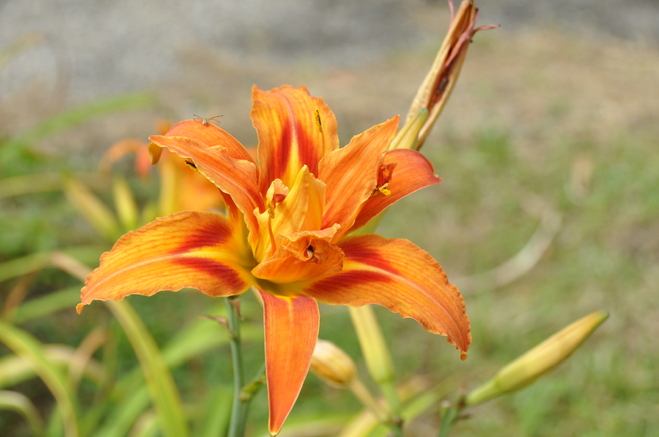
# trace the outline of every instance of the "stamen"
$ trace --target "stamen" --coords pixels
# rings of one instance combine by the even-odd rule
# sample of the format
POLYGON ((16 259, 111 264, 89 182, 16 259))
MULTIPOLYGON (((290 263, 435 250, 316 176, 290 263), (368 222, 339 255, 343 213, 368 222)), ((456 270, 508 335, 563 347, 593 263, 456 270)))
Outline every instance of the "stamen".
POLYGON ((184 161, 186 165, 187 165, 194 169, 195 170, 197 170, 197 168, 195 164, 191 161, 185 160, 187 161, 184 161))
POLYGON ((388 188, 389 183, 385 183, 385 184, 379 187, 377 187, 377 191, 385 196, 387 196, 391 195, 391 191, 388 188))
POLYGON ((323 134, 322 125, 320 114, 318 109, 317 108, 314 112, 314 117, 318 128, 320 133, 323 134))
POLYGON ((276 205, 269 199, 266 200, 266 205, 270 220, 274 219, 275 215, 275 211, 276 205))
POLYGON ((388 189, 389 184, 393 176, 393 171, 396 166, 396 163, 392 163, 388 164, 382 164, 379 170, 377 180, 377 184, 373 192, 372 196, 380 196, 382 195, 387 196, 391 195, 391 190, 388 189))
POLYGON ((272 227, 272 218, 268 218, 268 230, 270 238, 271 243, 270 256, 274 254, 277 248, 275 239, 272 227))

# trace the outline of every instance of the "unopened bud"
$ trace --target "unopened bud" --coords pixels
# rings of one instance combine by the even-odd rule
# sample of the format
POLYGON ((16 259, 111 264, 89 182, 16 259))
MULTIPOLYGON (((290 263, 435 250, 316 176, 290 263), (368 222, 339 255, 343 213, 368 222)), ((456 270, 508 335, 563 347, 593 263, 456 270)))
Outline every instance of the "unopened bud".
POLYGON ((509 392, 517 391, 529 385, 558 366, 570 356, 591 334, 597 327, 607 319, 610 314, 606 311, 601 310, 592 313, 566 327, 524 354, 500 370, 495 377, 469 394, 466 399, 467 405, 476 405, 509 392))
POLYGON ((312 356, 310 370, 313 373, 329 385, 338 388, 346 388, 352 383, 356 376, 356 367, 352 359, 341 349, 333 343, 329 341, 318 339, 312 356))
POLYGON ((414 117, 408 119, 391 143, 389 148, 390 150, 401 149, 405 149, 418 150, 418 145, 419 133, 426 123, 429 114, 427 108, 421 108, 414 117))

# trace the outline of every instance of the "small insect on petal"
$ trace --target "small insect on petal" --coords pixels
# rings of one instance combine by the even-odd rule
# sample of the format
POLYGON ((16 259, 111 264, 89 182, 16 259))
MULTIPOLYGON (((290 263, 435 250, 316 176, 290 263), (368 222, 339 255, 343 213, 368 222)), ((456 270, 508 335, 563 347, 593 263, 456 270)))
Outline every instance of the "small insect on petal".
MULTIPOLYGON (((194 118, 193 119, 201 122, 203 124, 202 125, 206 126, 210 124, 216 124, 212 121, 219 119, 218 118, 223 116, 224 115, 219 115, 207 118, 203 118, 195 114, 193 114, 194 118)), ((217 123, 219 124, 219 120, 217 123)))

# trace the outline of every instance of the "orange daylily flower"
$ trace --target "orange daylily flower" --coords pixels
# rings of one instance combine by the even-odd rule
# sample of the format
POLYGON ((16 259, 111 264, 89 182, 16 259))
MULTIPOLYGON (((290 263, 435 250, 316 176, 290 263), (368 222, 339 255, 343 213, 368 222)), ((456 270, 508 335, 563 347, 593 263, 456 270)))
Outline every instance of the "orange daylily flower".
POLYGON ((151 295, 161 290, 197 289, 210 296, 235 296, 255 286, 263 300, 264 312, 266 372, 270 410, 270 432, 277 435, 296 400, 308 370, 318 333, 319 321, 318 302, 334 305, 382 305, 402 316, 416 319, 427 331, 443 335, 465 355, 471 341, 470 326, 463 299, 456 287, 450 284, 440 265, 427 253, 405 239, 387 239, 376 234, 349 236, 404 195, 440 182, 428 160, 414 150, 387 150, 397 132, 398 116, 353 137, 348 145, 339 149, 336 118, 321 98, 311 97, 306 89, 284 86, 267 92, 254 87, 251 118, 258 133, 258 163, 237 140, 219 127, 194 120, 179 122, 167 134, 150 137, 154 163, 164 147, 179 155, 220 189, 227 205, 227 217, 213 212, 184 211, 163 217, 122 237, 101 259, 100 266, 88 276, 77 311, 94 300, 121 299, 130 294, 151 295))

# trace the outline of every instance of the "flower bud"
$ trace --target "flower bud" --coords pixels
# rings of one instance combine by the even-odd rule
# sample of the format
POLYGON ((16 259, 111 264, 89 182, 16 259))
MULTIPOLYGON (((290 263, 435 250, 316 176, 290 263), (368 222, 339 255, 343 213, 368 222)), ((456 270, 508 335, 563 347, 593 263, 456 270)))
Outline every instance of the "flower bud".
POLYGON ((392 141, 389 148, 390 150, 401 149, 405 149, 418 150, 418 145, 419 133, 424 126, 428 118, 428 110, 421 107, 415 117, 409 118, 392 141))
POLYGON ((318 339, 311 359, 310 371, 329 385, 338 388, 345 388, 349 386, 356 377, 356 367, 352 359, 341 349, 333 343, 329 341, 318 339))
POLYGON ((476 405, 509 392, 517 391, 529 385, 558 366, 577 350, 596 328, 607 319, 610 314, 606 311, 601 310, 592 313, 566 327, 524 354, 500 370, 495 377, 470 393, 466 399, 466 405, 476 405))

